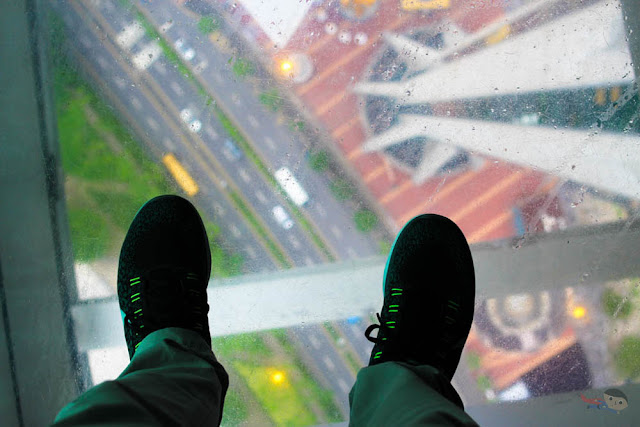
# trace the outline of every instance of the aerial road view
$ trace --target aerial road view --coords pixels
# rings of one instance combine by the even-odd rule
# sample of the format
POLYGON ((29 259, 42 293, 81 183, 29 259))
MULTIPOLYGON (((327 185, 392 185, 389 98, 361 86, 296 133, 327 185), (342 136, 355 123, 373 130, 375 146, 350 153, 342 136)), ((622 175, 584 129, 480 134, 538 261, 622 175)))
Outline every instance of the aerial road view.
MULTIPOLYGON (((637 180, 638 92, 623 14, 618 1, 522 0, 330 0, 269 2, 256 0, 85 0, 61 2, 48 1, 51 72, 79 299, 111 302, 115 294, 118 251, 130 222, 143 202, 162 193, 179 194, 194 203, 205 221, 212 253, 212 277, 209 283, 213 349, 231 376, 222 425, 328 425, 349 420, 348 396, 359 369, 367 365, 373 345, 363 334, 382 302, 360 291, 365 285, 381 296, 381 282, 366 283, 374 272, 379 277, 396 235, 407 221, 423 212, 445 215, 458 224, 472 247, 478 277, 498 277, 493 283, 478 283, 474 323, 453 383, 467 406, 473 407, 638 381, 640 362, 625 355, 640 346, 636 309, 640 303, 636 276, 597 281, 599 265, 575 266, 575 277, 560 276, 534 260, 553 259, 555 245, 539 246, 539 257, 522 267, 518 255, 532 245, 571 239, 562 236, 606 232, 606 224, 631 223, 638 214, 640 187, 637 180), (521 274, 522 286, 500 278, 501 263, 482 264, 484 250, 506 253, 521 274), (238 317, 216 327, 216 301, 211 294, 240 305, 238 317), (351 298, 358 302, 351 310, 340 303, 351 298), (256 294, 277 302, 258 304, 256 294)), ((115 377, 129 363, 124 340, 94 343, 86 351, 93 384, 115 377)), ((556 261, 570 270, 571 259, 556 261)))

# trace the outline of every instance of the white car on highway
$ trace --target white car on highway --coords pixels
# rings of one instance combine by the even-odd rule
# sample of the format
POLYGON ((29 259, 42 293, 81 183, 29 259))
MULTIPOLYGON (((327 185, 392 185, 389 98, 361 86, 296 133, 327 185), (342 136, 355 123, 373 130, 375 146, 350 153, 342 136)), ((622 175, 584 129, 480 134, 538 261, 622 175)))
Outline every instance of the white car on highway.
POLYGON ((180 111, 180 117, 182 121, 186 124, 190 131, 196 133, 200 131, 202 127, 202 123, 197 119, 193 118, 193 113, 189 108, 185 108, 180 111))
POLYGON ((190 61, 194 58, 196 54, 195 50, 187 45, 183 39, 178 39, 175 43, 174 45, 176 49, 185 60, 190 61))
POLYGON ((285 229, 287 230, 292 228, 294 224, 292 220, 289 216, 285 209, 281 205, 277 205, 272 209, 272 213, 277 222, 285 229))

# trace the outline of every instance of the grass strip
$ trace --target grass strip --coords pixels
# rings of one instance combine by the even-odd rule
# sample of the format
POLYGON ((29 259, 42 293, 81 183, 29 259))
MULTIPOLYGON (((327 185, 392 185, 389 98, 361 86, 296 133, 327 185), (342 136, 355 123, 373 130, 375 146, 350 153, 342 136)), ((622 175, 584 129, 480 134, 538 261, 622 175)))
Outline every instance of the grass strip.
POLYGON ((312 375, 300 358, 289 337, 286 330, 281 329, 269 331, 276 338, 287 353, 293 358, 293 362, 299 370, 303 379, 305 388, 310 391, 313 396, 315 396, 324 413, 327 418, 328 423, 336 423, 344 421, 340 412, 334 401, 332 392, 321 387, 312 379, 312 375))
POLYGON ((326 421, 331 423, 343 420, 334 402, 332 393, 316 384, 307 369, 302 363, 285 330, 280 329, 266 332, 256 332, 224 337, 216 337, 212 339, 212 346, 217 357, 241 377, 264 410, 276 425, 311 425, 326 421), (281 350, 276 352, 264 341, 269 334, 274 338, 281 350), (320 421, 311 408, 315 406, 321 410, 325 419, 320 421), (292 418, 292 414, 301 414, 302 422, 292 418), (273 375, 282 374, 279 378, 273 375))
POLYGON ((165 38, 161 36, 155 28, 140 11, 136 11, 136 17, 138 21, 144 29, 147 35, 152 39, 157 41, 168 61, 176 67, 180 73, 190 81, 197 84, 195 77, 189 69, 183 62, 175 49, 167 42, 165 38))
MULTIPOLYGON (((51 50, 63 53, 53 58, 54 93, 62 166, 66 181, 66 200, 68 208, 72 245, 76 260, 88 262, 119 249, 121 235, 125 233, 134 215, 145 202, 158 195, 178 192, 177 188, 161 165, 151 159, 140 141, 133 135, 103 98, 79 73, 76 66, 71 64, 65 50, 66 36, 64 25, 59 17, 53 13, 49 16, 51 32, 51 50)), ((212 273, 216 278, 238 274, 242 269, 243 257, 226 251, 219 242, 219 226, 206 221, 212 256, 212 273)))
POLYGON ((282 266, 286 268, 291 268, 292 266, 284 253, 280 249, 276 243, 270 238, 264 229, 252 213, 239 194, 233 191, 229 191, 228 194, 239 211, 245 218, 257 234, 263 239, 268 249, 271 253, 282 266))
POLYGON ((344 353, 344 355, 348 363, 348 364, 354 373, 357 374, 357 373, 363 366, 353 355, 350 351, 348 351, 344 353))
POLYGON ((305 426, 318 424, 318 420, 306 405, 294 382, 285 374, 293 371, 296 367, 285 364, 278 364, 276 368, 243 361, 237 360, 231 362, 234 368, 246 382, 249 388, 255 395, 261 405, 276 425, 281 426, 305 426), (272 379, 278 372, 285 376, 279 383, 275 383, 272 379))
MULTIPOLYGON (((223 127, 231 137, 244 152, 247 157, 253 162, 258 170, 271 185, 281 192, 280 187, 273 176, 249 143, 242 135, 240 131, 218 106, 213 106, 214 110, 223 127)), ((298 208, 285 197, 288 205, 293 215, 300 225, 309 235, 313 242, 330 261, 337 260, 319 235, 315 232, 314 228, 298 208)))
MULTIPOLYGON (((147 19, 142 12, 138 10, 136 14, 138 20, 149 36, 157 40, 161 48, 169 61, 175 65, 188 81, 195 85, 198 91, 207 101, 207 105, 213 108, 214 112, 229 135, 244 152, 247 157, 255 165, 258 170, 272 186, 280 191, 280 188, 274 178, 265 164, 242 134, 220 107, 211 101, 212 98, 206 89, 187 67, 177 53, 167 42, 164 38, 147 19)), ((321 237, 296 205, 292 203, 286 198, 287 204, 293 215, 301 226, 309 235, 312 241, 325 256, 332 262, 336 260, 334 255, 321 237)), ((258 232, 266 237, 267 233, 262 230, 258 232)), ((269 245, 278 246, 270 241, 269 245)), ((253 221, 261 227, 258 222, 253 221)))
MULTIPOLYGON (((232 132, 227 130, 232 138, 243 146, 248 145, 237 129, 218 107, 212 105, 211 98, 208 94, 205 89, 186 66, 176 52, 156 30, 153 26, 139 10, 136 14, 138 20, 150 37, 158 40, 161 48, 169 61, 176 66, 181 74, 190 82, 195 85, 200 95, 207 99, 206 104, 215 109, 216 114, 224 117, 223 127, 226 129, 231 128, 232 132), (244 144, 240 143, 240 137, 244 144)), ((236 207, 245 217, 255 232, 263 238, 269 251, 283 267, 288 268, 292 267, 286 256, 279 248, 250 210, 240 195, 234 192, 229 192, 230 196, 236 207)), ((254 151, 250 153, 245 149, 247 156, 257 165, 264 166, 254 151)))

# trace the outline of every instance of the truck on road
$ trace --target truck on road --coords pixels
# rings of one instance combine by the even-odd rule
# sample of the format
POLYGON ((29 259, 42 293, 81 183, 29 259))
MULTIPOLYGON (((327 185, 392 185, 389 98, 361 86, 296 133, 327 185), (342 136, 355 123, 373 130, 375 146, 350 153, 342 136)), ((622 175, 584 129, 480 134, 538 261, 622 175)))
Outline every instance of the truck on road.
POLYGON ((276 171, 274 175, 277 182, 294 204, 298 206, 304 206, 309 201, 309 197, 307 193, 287 167, 282 167, 276 171))

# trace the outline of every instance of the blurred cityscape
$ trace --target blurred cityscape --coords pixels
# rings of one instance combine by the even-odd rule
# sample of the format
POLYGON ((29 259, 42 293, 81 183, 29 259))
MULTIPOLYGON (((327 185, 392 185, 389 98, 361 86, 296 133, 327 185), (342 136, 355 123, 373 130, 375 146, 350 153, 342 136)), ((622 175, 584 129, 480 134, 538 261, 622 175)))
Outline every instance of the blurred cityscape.
MULTIPOLYGON (((448 216, 459 224, 471 244, 507 245, 514 251, 539 235, 632 219, 637 215, 640 192, 631 154, 639 142, 638 95, 621 7, 617 1, 527 0, 341 0, 319 1, 197 0, 185 1, 81 0, 70 2, 49 1, 52 75, 79 298, 87 300, 114 296, 119 245, 139 205, 163 191, 186 195, 203 214, 212 246, 213 279, 259 274, 265 277, 287 270, 384 258, 401 226, 418 213, 433 212, 448 216)), ((475 321, 454 382, 467 406, 633 382, 640 376, 639 278, 582 286, 578 270, 575 281, 549 290, 510 293, 486 298, 479 282, 475 321)), ((213 350, 230 372, 231 382, 223 425, 308 425, 337 423, 348 419, 348 394, 359 368, 367 365, 372 346, 363 331, 376 318, 373 311, 339 319, 308 320, 302 313, 296 326, 214 337, 213 350)), ((125 343, 88 351, 93 383, 117 376, 128 361, 125 343)))

